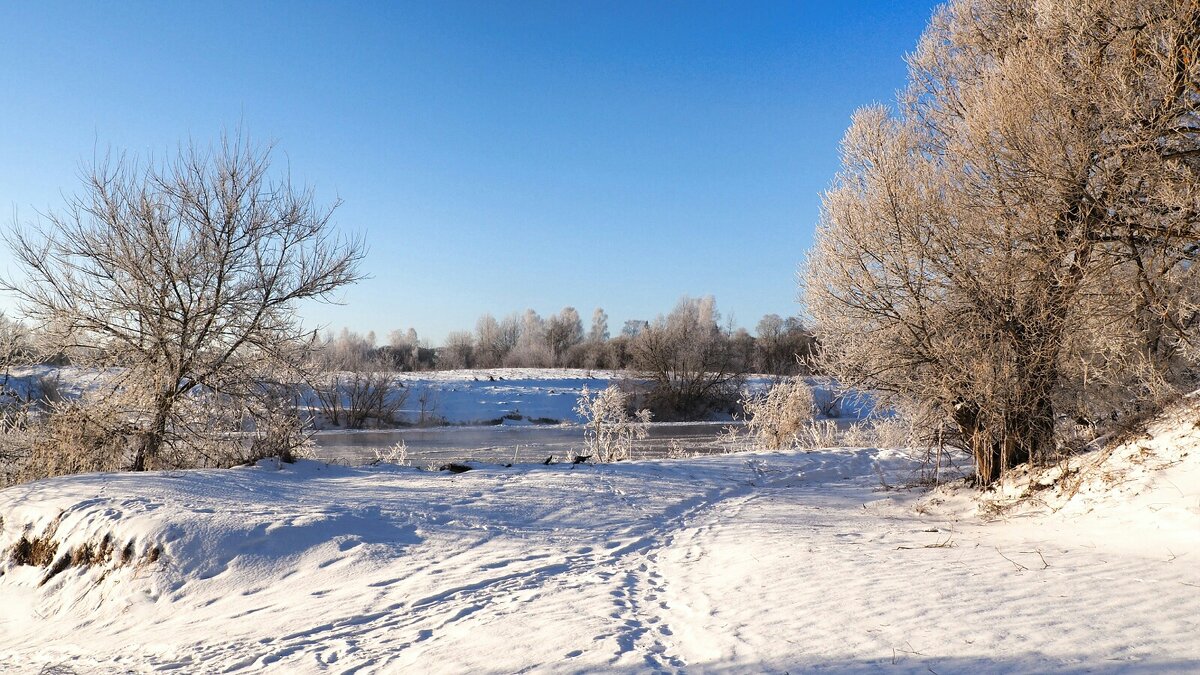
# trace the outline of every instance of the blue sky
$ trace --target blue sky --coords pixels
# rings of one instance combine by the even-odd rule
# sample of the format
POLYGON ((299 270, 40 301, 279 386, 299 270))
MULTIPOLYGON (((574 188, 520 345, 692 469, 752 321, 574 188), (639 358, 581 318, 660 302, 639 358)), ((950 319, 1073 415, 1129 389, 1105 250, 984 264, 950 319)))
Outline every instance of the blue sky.
POLYGON ((599 305, 609 313, 611 326, 668 311, 680 296, 714 294, 725 317, 751 329, 764 313, 797 313, 795 274, 818 219, 819 195, 837 170, 837 145, 854 109, 873 102, 891 102, 906 78, 902 56, 914 47, 935 2, 547 2, 309 3, 4 3, 0 12, 0 203, 5 221, 27 222, 78 189, 80 167, 105 148, 163 155, 188 137, 204 143, 239 124, 257 141, 276 141, 276 161, 313 186, 320 201, 345 200, 335 219, 340 227, 364 234, 371 249, 363 269, 371 278, 344 292, 340 306, 304 306, 305 323, 379 333, 410 326, 436 343, 450 330, 471 328, 485 310, 498 316, 532 307, 545 316, 571 304, 586 318, 599 305))

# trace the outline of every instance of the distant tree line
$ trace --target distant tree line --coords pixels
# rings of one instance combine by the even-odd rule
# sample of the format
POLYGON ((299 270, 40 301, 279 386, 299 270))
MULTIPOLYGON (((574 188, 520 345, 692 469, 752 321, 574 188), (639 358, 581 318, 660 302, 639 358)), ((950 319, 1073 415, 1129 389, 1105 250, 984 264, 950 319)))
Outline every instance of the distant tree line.
POLYGON ((433 348, 412 329, 391 331, 386 344, 378 344, 375 333, 360 334, 346 329, 317 340, 318 371, 342 375, 326 377, 330 402, 326 416, 336 421, 340 415, 334 404, 338 392, 354 391, 362 400, 383 400, 372 393, 384 385, 383 372, 511 367, 611 369, 633 374, 625 386, 636 389, 629 400, 652 410, 657 419, 695 419, 716 411, 733 411, 737 405, 744 376, 750 372, 785 377, 811 373, 817 346, 812 334, 798 317, 764 316, 757 324, 756 335, 722 322, 713 297, 682 298, 673 310, 652 320, 628 320, 616 335, 610 334, 608 314, 601 308, 596 308, 586 329, 578 310, 569 306, 545 319, 532 309, 497 319, 489 313, 478 318, 474 331, 451 331, 441 347, 433 348))
POLYGON ((415 329, 393 330, 382 345, 374 331, 363 334, 344 328, 339 333, 327 332, 315 341, 329 367, 354 361, 370 363, 373 367, 401 372, 506 367, 607 369, 624 370, 654 366, 645 357, 648 343, 679 343, 702 339, 720 342, 740 371, 782 376, 809 374, 816 349, 814 338, 800 318, 767 314, 758 322, 754 335, 744 329, 720 324, 712 297, 697 299, 683 298, 676 310, 653 321, 627 320, 616 335, 610 333, 608 314, 601 308, 596 308, 586 328, 578 310, 569 306, 545 319, 532 309, 498 318, 487 312, 476 321, 475 330, 451 331, 439 348, 420 338, 415 329), (710 329, 703 334, 680 330, 684 308, 694 306, 710 329))

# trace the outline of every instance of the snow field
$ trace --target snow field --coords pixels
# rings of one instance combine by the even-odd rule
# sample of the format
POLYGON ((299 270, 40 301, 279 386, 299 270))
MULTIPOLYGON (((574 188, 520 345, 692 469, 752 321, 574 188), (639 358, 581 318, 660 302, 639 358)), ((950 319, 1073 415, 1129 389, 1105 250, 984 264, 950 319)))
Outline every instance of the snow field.
POLYGON ((723 672, 1196 672, 1200 663, 1200 432, 1182 416, 1107 455, 1070 494, 998 509, 958 488, 926 492, 881 489, 878 471, 893 485, 910 475, 914 461, 901 451, 873 449, 734 455, 601 466, 487 467, 455 476, 398 467, 347 468, 306 461, 279 469, 271 462, 237 470, 72 476, 0 491, 0 550, 9 551, 21 538, 51 532, 59 555, 109 534, 119 550, 131 542, 137 556, 66 568, 50 577, 45 567, 0 562, 0 663, 13 672, 114 672, 723 672), (1088 487, 1116 475, 1124 492, 1088 487))

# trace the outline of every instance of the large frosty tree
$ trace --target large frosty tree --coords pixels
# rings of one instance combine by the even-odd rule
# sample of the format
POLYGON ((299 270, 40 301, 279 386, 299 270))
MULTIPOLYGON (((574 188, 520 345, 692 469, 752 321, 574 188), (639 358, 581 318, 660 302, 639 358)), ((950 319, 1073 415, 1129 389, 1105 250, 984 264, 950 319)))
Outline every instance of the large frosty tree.
POLYGON ((334 207, 318 207, 310 190, 294 186, 286 175, 271 171, 270 150, 257 148, 242 137, 226 138, 210 149, 186 146, 169 162, 143 164, 124 158, 100 163, 85 174, 85 188, 60 211, 47 214, 39 224, 12 228, 7 238, 25 277, 6 280, 4 286, 20 298, 27 317, 55 334, 73 357, 97 364, 120 366, 121 378, 115 393, 135 426, 139 440, 133 469, 161 467, 165 450, 182 450, 212 428, 213 420, 203 412, 217 402, 226 409, 253 407, 263 375, 296 362, 294 351, 304 336, 296 312, 300 300, 329 298, 331 292, 360 278, 357 267, 364 250, 360 241, 337 236, 330 221, 334 207))
POLYGON ((921 400, 951 420, 975 458, 979 480, 988 484, 1013 464, 1052 457, 1060 447, 1062 421, 1094 421, 1127 412, 1131 401, 1154 395, 1187 378, 1197 361, 1197 247, 1200 231, 1200 5, 1195 0, 954 0, 937 11, 910 62, 910 81, 894 115, 879 106, 858 111, 842 145, 842 170, 824 200, 822 223, 806 274, 806 299, 819 328, 827 369, 847 381, 877 390, 892 400, 921 400))

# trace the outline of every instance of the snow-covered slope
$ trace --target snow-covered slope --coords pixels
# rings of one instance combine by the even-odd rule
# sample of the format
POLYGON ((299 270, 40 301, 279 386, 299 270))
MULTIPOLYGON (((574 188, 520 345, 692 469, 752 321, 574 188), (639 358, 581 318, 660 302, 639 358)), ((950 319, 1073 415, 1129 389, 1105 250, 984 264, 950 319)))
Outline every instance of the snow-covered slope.
POLYGON ((50 665, 62 672, 626 672, 776 672, 821 669, 837 672, 1196 672, 1200 667, 1200 450, 1192 411, 1154 430, 1152 460, 1111 452, 1109 473, 1124 473, 1127 493, 1078 489, 1066 502, 973 514, 963 492, 923 493, 880 489, 880 474, 893 485, 912 470, 912 460, 900 451, 868 449, 735 455, 603 466, 493 467, 451 476, 396 467, 346 468, 311 462, 220 471, 74 476, 1 491, 0 670, 35 673, 50 665))

